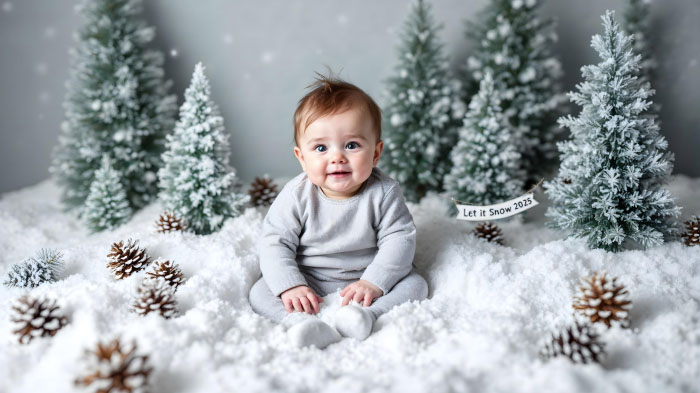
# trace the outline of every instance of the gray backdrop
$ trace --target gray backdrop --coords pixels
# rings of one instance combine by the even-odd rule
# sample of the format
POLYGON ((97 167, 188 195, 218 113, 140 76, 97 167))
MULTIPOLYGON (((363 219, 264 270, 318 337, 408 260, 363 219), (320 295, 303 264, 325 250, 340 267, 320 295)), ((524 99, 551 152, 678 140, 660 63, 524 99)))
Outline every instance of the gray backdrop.
MULTIPOLYGON (((195 63, 202 60, 212 84, 213 97, 222 110, 227 130, 231 133, 232 163, 245 183, 266 172, 274 177, 295 175, 301 170, 292 153, 292 116, 297 102, 317 71, 323 71, 327 65, 374 96, 381 105, 384 82, 393 72, 398 34, 411 2, 404 0, 275 0, 245 1, 201 0, 146 0, 144 17, 157 31, 155 45, 166 53, 166 73, 174 82, 174 90, 180 103, 195 63)), ((74 11, 75 1, 0 0, 0 193, 30 185, 47 178, 51 152, 57 141, 63 116, 62 104, 69 65, 68 49, 74 45, 73 35, 82 20, 74 11)), ((663 105, 661 114, 662 130, 676 156, 675 172, 700 177, 700 161, 696 158, 700 142, 700 79, 698 61, 700 54, 700 0, 656 0, 652 5, 653 43, 659 63, 656 100, 663 105)), ((564 88, 570 91, 580 79, 580 66, 599 61, 589 45, 591 35, 601 32, 600 16, 606 8, 615 9, 619 18, 625 1, 585 0, 547 0, 542 13, 557 17, 559 40, 555 48, 565 68, 564 88)), ((435 18, 444 24, 442 36, 453 69, 458 69, 471 49, 464 37, 464 22, 485 4, 487 0, 433 0, 435 18)))

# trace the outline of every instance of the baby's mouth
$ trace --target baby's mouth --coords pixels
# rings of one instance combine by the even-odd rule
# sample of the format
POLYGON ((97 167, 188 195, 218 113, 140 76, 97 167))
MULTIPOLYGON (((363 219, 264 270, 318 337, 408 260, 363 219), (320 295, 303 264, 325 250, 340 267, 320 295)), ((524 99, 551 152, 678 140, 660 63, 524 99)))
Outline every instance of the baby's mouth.
POLYGON ((343 171, 337 171, 335 172, 329 173, 330 176, 337 177, 343 177, 349 175, 350 175, 351 172, 343 171))

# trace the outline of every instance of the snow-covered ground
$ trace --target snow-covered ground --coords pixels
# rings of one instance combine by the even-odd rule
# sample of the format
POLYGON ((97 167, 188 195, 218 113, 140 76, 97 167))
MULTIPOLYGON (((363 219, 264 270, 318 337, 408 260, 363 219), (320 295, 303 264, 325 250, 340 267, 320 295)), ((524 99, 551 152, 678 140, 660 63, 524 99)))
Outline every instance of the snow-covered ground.
MULTIPOLYGON (((400 305, 378 319, 373 333, 364 343, 348 338, 321 351, 315 348, 295 349, 287 342, 285 329, 251 312, 246 294, 260 273, 254 246, 265 211, 250 208, 240 217, 228 221, 220 232, 209 236, 176 233, 156 234, 154 225, 161 209, 156 203, 138 212, 129 223, 113 231, 90 235, 77 220, 61 212, 56 184, 48 181, 0 197, 0 275, 43 247, 57 248, 66 262, 60 281, 35 288, 30 293, 56 298, 70 322, 52 338, 35 339, 28 345, 20 345, 11 331, 9 303, 27 290, 0 286, 0 392, 76 392, 73 381, 80 373, 80 360, 85 350, 114 337, 137 340, 139 353, 149 355, 152 392, 466 392, 697 392, 700 388, 700 247, 685 247, 676 241, 650 250, 615 253, 587 249, 582 240, 563 240, 563 235, 543 227, 545 203, 532 209, 525 224, 515 221, 503 224, 506 247, 480 241, 470 235, 473 224, 442 216, 445 200, 432 195, 418 205, 409 205, 418 230, 417 266, 431 286, 428 300, 400 305), (545 362, 538 358, 541 343, 554 328, 570 322, 572 297, 580 279, 597 270, 606 270, 628 287, 634 307, 630 314, 632 330, 613 328, 602 335, 609 356, 599 365, 574 364, 564 357, 545 362), (153 313, 143 318, 130 311, 132 297, 144 271, 117 282, 105 266, 111 243, 129 238, 138 239, 151 256, 174 260, 182 269, 188 281, 176 291, 180 316, 167 320, 153 313)), ((700 180, 678 176, 669 187, 683 210, 682 220, 700 212, 700 180)), ((330 321, 340 301, 334 293, 323 302, 321 317, 330 321)), ((547 199, 538 191, 538 201, 547 199)))

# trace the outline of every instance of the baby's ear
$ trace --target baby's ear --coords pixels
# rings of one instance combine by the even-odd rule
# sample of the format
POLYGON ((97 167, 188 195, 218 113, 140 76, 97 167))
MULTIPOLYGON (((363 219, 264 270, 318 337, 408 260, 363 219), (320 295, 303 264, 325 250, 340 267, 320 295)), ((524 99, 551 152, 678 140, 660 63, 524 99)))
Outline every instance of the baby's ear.
POLYGON ((375 146, 375 150, 373 160, 373 165, 376 166, 381 155, 381 153, 383 149, 384 144, 382 140, 380 140, 375 146))
POLYGON ((293 148, 295 156, 299 162, 301 166, 303 171, 305 171, 305 164, 303 155, 300 148, 297 146, 295 146, 294 149, 293 148))

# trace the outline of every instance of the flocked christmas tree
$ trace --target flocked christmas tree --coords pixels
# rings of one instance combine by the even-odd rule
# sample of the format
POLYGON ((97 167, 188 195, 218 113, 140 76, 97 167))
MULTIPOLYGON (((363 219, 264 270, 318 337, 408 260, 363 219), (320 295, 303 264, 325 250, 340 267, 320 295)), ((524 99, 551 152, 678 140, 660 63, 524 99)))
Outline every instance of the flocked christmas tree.
POLYGON ((478 17, 478 22, 468 23, 467 36, 471 38, 474 48, 466 63, 467 79, 465 96, 476 93, 485 74, 490 72, 496 84, 496 89, 502 92, 501 105, 503 111, 515 130, 514 139, 521 154, 520 165, 527 177, 523 185, 527 187, 541 179, 556 162, 556 141, 561 139, 561 132, 556 123, 556 118, 562 114, 561 106, 565 99, 558 82, 561 75, 561 64, 552 53, 553 42, 557 39, 552 18, 539 18, 540 1, 536 0, 491 0, 478 17))
POLYGON ((48 282, 55 282, 59 279, 59 275, 64 263, 62 254, 56 250, 52 249, 41 249, 36 256, 28 259, 21 263, 11 266, 4 281, 4 285, 11 287, 33 288, 48 282))
POLYGON ((83 216, 89 229, 94 232, 115 228, 128 221, 132 213, 127 197, 121 182, 122 175, 112 167, 108 156, 104 156, 102 162, 101 168, 96 171, 85 205, 83 212, 83 216))
POLYGON ((158 173, 161 191, 159 195, 165 209, 186 221, 190 230, 198 234, 206 234, 216 231, 222 226, 225 219, 238 216, 249 198, 240 191, 235 171, 229 164, 230 151, 222 117, 216 105, 210 97, 210 85, 204 74, 204 66, 199 62, 195 67, 190 85, 185 92, 185 101, 180 108, 180 116, 173 134, 167 137, 167 151, 163 154, 164 166, 158 173))
POLYGON ((632 35, 633 39, 633 49, 635 53, 642 56, 639 66, 638 74, 643 81, 653 82, 653 72, 656 67, 656 61, 648 39, 649 34, 650 0, 628 0, 624 15, 624 21, 623 26, 626 33, 632 35))
POLYGON ((397 75, 388 80, 388 101, 384 109, 384 134, 385 148, 380 167, 401 183, 402 189, 407 200, 417 202, 429 191, 442 191, 443 179, 450 169, 449 153, 456 141, 456 136, 465 108, 458 96, 459 83, 449 77, 447 69, 448 62, 437 36, 439 28, 434 22, 428 5, 422 0, 413 2, 411 12, 405 24, 399 47, 399 61, 396 69, 397 75))
POLYGON ((139 209, 157 196, 157 171, 162 163, 160 156, 163 150, 165 134, 172 130, 176 106, 175 96, 167 94, 172 83, 164 80, 162 53, 146 48, 154 37, 154 30, 138 18, 142 8, 140 0, 90 0, 83 2, 79 8, 86 21, 77 33, 78 48, 72 52, 73 64, 64 106, 66 119, 62 126, 62 134, 54 154, 54 161, 51 169, 62 188, 62 199, 67 209, 76 211, 81 214, 96 172, 100 168, 103 154, 109 156, 115 169, 123 175, 121 180, 132 208, 139 209))
POLYGON ((601 63, 581 67, 584 82, 577 85, 577 91, 569 93, 571 100, 583 108, 577 117, 568 116, 560 119, 560 123, 571 130, 572 138, 559 144, 562 164, 556 178, 546 184, 547 192, 553 203, 547 212, 553 227, 567 230, 577 237, 586 238, 589 246, 614 251, 620 250, 630 242, 646 247, 662 243, 666 237, 678 233, 672 218, 680 214, 669 192, 663 187, 672 169, 672 154, 667 151, 667 142, 660 134, 654 118, 647 113, 651 103, 650 98, 653 93, 648 82, 640 83, 636 76, 641 57, 633 53, 631 36, 625 35, 614 20, 614 13, 609 11, 603 16, 604 34, 593 36, 592 47, 599 53, 601 63))
POLYGON ((464 125, 459 134, 459 141, 451 152, 452 170, 445 178, 445 190, 451 197, 464 202, 481 205, 503 202, 518 195, 523 190, 523 177, 519 162, 520 155, 514 142, 513 129, 501 109, 501 93, 495 89, 494 81, 489 72, 483 78, 478 93, 472 99, 464 119, 464 125))

